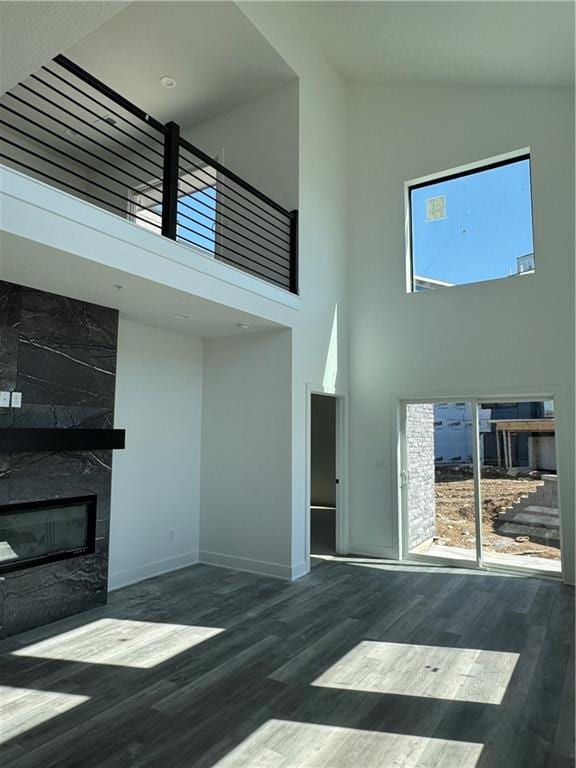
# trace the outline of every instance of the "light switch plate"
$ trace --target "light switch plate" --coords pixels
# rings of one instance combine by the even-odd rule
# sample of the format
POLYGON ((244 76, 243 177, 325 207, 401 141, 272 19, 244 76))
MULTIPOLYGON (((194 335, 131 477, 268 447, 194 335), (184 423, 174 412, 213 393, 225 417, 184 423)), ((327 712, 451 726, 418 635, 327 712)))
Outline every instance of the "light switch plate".
POLYGON ((20 392, 12 392, 11 395, 11 404, 12 408, 21 408, 22 402, 22 393, 20 392))
POLYGON ((10 400, 11 392, 1 391, 0 394, 0 407, 10 407, 10 400))

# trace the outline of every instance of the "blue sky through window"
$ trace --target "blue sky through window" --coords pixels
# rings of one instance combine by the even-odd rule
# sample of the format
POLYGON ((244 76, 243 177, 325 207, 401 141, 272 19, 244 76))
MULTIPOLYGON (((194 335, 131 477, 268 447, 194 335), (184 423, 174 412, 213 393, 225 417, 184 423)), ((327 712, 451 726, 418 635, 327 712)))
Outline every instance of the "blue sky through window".
POLYGON ((416 275, 455 284, 471 283, 503 277, 517 273, 517 258, 533 252, 532 209, 529 159, 522 159, 495 168, 432 184, 411 190, 413 271, 416 275), (427 203, 430 199, 443 197, 444 201, 437 202, 427 203))
MULTIPOLYGON (((215 184, 190 194, 180 194, 178 198, 177 213, 177 238, 214 254, 216 249, 216 225, 217 191, 215 184)), ((148 199, 152 197, 161 198, 161 194, 156 186, 151 186, 146 189, 146 197, 140 197, 140 192, 135 193, 135 222, 141 226, 157 233, 160 231, 162 208, 161 202, 152 206, 148 206, 148 199)))
POLYGON ((215 252, 216 222, 216 187, 207 187, 201 191, 179 197, 177 213, 177 236, 181 237, 189 242, 213 253, 215 252))

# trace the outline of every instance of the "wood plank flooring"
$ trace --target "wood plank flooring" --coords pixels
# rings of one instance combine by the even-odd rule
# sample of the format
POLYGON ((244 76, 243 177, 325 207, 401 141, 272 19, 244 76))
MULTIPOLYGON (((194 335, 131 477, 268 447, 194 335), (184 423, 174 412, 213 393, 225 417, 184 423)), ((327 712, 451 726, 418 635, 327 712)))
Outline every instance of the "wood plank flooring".
POLYGON ((566 768, 574 765, 574 591, 556 581, 465 572, 457 570, 332 560, 317 565, 309 576, 294 584, 202 565, 175 572, 113 593, 107 606, 1 642, 0 764, 5 768, 368 768, 566 768))

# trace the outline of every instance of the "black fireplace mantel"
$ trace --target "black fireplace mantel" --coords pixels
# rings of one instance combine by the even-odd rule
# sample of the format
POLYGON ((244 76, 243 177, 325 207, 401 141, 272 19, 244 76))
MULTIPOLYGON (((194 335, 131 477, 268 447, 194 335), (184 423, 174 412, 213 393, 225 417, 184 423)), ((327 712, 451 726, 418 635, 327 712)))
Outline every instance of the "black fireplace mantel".
POLYGON ((92 429, 60 428, 0 428, 0 453, 90 450, 112 450, 125 448, 125 429, 92 429))

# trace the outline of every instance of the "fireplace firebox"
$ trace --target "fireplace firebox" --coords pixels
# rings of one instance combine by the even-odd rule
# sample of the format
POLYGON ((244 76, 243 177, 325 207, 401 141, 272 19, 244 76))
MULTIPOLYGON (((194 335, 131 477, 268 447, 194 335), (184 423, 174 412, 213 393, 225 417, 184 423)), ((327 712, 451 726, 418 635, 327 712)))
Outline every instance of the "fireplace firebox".
POLYGON ((95 549, 97 496, 87 496, 55 499, 12 504, 0 506, 0 573, 93 553, 95 549))

